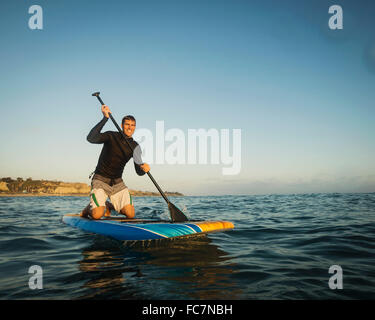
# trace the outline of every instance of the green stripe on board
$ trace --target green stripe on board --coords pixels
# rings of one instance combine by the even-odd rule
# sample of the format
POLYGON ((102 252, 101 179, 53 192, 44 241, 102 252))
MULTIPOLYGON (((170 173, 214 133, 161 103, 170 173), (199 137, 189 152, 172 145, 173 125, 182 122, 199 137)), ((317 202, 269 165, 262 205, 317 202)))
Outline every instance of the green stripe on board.
POLYGON ((91 194, 91 195, 97 207, 99 207, 99 204, 94 193, 91 194))

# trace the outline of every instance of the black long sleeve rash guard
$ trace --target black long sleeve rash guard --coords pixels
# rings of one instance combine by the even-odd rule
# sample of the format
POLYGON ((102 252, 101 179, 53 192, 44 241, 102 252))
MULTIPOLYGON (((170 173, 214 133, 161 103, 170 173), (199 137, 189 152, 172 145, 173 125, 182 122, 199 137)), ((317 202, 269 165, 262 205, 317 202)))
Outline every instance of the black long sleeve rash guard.
MULTIPOLYGON (((109 131, 102 133, 100 132, 108 120, 108 118, 104 117, 97 125, 95 125, 87 136, 87 141, 94 144, 104 144, 98 162, 95 172, 96 173, 102 176, 113 179, 121 178, 123 173, 124 168, 127 163, 133 156, 133 151, 130 149, 123 136, 118 132, 109 131)), ((141 169, 139 164, 142 164, 140 153, 140 148, 135 149, 139 144, 131 138, 127 138, 127 140, 136 151, 134 155, 134 164, 136 173, 140 176, 144 175, 146 173, 141 169)))

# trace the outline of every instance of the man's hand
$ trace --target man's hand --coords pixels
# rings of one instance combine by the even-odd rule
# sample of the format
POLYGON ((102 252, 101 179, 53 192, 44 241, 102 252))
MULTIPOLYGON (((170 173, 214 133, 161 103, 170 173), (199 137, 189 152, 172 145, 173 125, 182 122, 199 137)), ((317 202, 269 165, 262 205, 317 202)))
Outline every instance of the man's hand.
POLYGON ((150 167, 147 163, 143 163, 145 164, 140 165, 140 167, 143 171, 147 173, 149 170, 150 172, 150 167))
POLYGON ((111 112, 108 106, 104 105, 103 104, 101 108, 103 115, 107 118, 109 118, 109 113, 111 113, 111 112))

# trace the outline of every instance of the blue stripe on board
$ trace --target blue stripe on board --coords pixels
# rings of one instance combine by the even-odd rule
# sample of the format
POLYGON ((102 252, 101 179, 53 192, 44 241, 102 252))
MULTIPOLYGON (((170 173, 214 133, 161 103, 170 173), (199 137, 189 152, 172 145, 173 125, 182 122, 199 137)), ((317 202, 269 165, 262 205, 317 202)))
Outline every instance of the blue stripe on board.
POLYGON ((148 223, 144 224, 140 223, 130 225, 130 223, 126 223, 118 221, 103 221, 103 219, 100 223, 112 224, 116 224, 122 226, 126 226, 144 229, 161 235, 165 237, 173 237, 187 235, 203 231, 195 225, 185 224, 167 223, 169 222, 160 223, 154 222, 156 223, 148 223))
POLYGON ((81 218, 77 217, 68 216, 64 216, 63 221, 68 224, 79 228, 86 231, 96 233, 103 235, 109 236, 119 240, 146 240, 161 239, 166 238, 148 230, 137 228, 133 228, 131 225, 111 223, 103 223, 103 221, 95 221, 81 218))
POLYGON ((172 237, 188 235, 196 233, 194 229, 193 231, 189 226, 183 224, 163 223, 158 223, 156 224, 143 224, 142 227, 148 230, 156 232, 164 235, 167 237, 172 237))
POLYGON ((192 228, 197 232, 202 232, 202 229, 197 225, 191 223, 187 223, 186 225, 191 227, 192 228))

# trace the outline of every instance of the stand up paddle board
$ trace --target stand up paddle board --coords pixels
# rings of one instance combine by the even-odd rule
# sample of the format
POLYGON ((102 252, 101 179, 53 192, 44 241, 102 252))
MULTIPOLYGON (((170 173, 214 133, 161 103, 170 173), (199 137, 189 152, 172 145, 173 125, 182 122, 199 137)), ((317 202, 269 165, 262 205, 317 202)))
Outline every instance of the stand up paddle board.
POLYGON ((166 221, 156 220, 150 220, 130 219, 111 217, 103 218, 99 220, 94 220, 80 217, 79 214, 67 214, 62 217, 63 222, 71 226, 73 226, 88 232, 104 235, 120 240, 146 240, 163 239, 187 236, 190 235, 232 230, 234 227, 233 223, 226 221, 189 221, 182 223, 174 223, 166 221))

